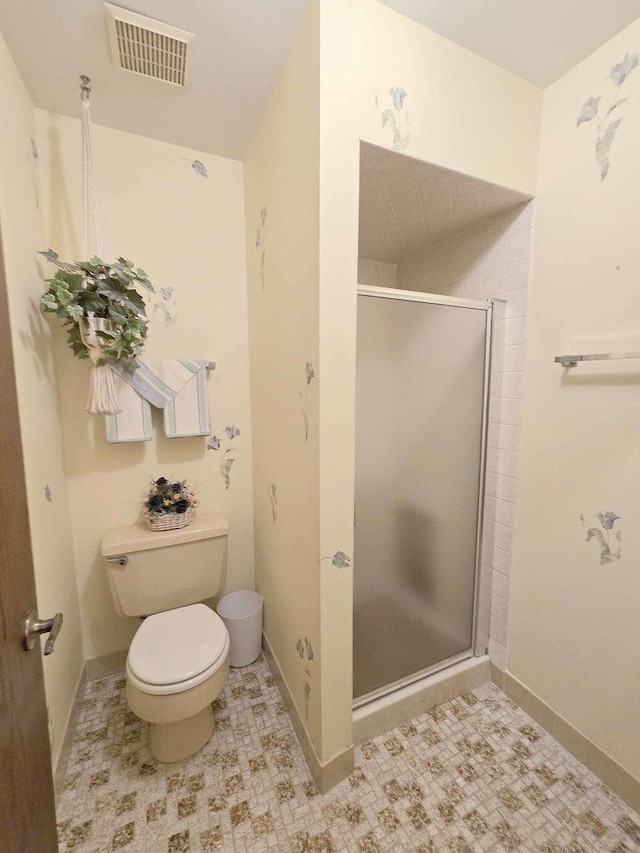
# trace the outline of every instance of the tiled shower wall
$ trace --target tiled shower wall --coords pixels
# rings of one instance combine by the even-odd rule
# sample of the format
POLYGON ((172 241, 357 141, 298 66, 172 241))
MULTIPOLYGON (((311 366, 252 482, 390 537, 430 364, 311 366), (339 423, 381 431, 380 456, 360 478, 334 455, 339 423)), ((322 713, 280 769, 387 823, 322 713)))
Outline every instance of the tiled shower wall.
POLYGON ((488 443, 483 559, 484 574, 492 582, 481 597, 481 608, 490 608, 489 651, 493 663, 502 671, 507 666, 508 622, 512 546, 517 495, 527 296, 533 213, 532 200, 491 217, 435 244, 426 251, 397 262, 397 288, 477 299, 493 297, 506 301, 496 305, 494 316, 494 338, 488 443))
POLYGON ((386 287, 396 287, 396 264, 363 259, 359 259, 358 266, 358 285, 364 285, 386 287))

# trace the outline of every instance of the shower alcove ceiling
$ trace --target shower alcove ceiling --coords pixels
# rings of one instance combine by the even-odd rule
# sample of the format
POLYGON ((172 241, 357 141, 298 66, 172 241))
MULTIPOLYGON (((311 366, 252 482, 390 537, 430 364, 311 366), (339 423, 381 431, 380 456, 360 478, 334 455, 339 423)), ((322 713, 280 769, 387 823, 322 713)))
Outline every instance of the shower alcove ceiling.
MULTIPOLYGON (((480 300, 491 298, 498 300, 494 311, 482 550, 482 587, 479 592, 479 619, 489 626, 488 646, 492 664, 504 672, 507 655, 511 552, 516 505, 528 279, 533 222, 533 201, 530 196, 363 142, 360 149, 360 195, 358 284, 444 295, 456 298, 480 300)), ((354 681, 357 681, 358 660, 354 660, 354 681)))

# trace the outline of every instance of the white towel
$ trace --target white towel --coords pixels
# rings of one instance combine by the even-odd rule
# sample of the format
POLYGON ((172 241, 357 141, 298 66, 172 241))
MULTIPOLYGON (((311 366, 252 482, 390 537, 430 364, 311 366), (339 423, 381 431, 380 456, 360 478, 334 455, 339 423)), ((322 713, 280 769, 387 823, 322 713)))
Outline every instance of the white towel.
POLYGON ((129 384, 118 375, 114 377, 119 404, 122 410, 119 414, 107 415, 105 419, 106 426, 107 442, 114 443, 152 440, 152 435, 151 411, 149 402, 143 397, 129 384))
POLYGON ((206 387, 206 370, 201 369, 188 380, 163 410, 163 417, 165 434, 169 438, 196 436, 208 436, 210 432, 210 423, 206 387))

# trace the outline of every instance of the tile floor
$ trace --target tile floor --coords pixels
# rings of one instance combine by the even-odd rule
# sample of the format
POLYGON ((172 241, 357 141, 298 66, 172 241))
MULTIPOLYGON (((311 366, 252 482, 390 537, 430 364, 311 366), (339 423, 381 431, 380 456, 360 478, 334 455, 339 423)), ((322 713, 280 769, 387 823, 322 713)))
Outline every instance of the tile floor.
POLYGON ((640 851, 640 819, 492 684, 444 704, 357 749, 355 773, 323 797, 317 794, 275 683, 262 658, 250 667, 231 671, 223 694, 214 704, 217 728, 209 745, 193 758, 175 765, 158 765, 147 750, 147 727, 126 708, 123 676, 113 676, 88 683, 59 807, 60 850, 183 853, 187 851, 312 851, 316 852, 435 851, 533 851, 579 853, 640 851))

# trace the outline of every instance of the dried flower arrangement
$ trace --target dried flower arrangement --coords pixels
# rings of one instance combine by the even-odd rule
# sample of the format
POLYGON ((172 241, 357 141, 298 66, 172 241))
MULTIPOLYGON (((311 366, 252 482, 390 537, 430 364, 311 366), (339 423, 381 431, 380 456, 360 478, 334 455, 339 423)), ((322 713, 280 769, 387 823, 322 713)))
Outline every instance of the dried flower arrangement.
POLYGON ((161 477, 151 481, 149 490, 143 502, 143 513, 148 526, 153 530, 164 530, 181 528, 188 525, 192 519, 192 512, 197 506, 198 502, 193 492, 186 484, 186 480, 170 482, 166 477, 161 477))

